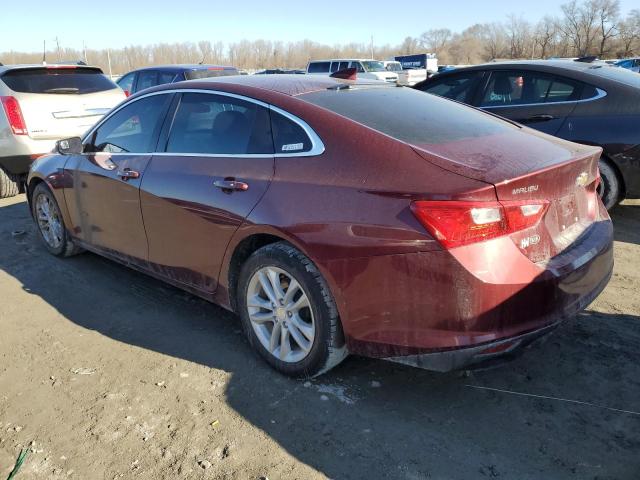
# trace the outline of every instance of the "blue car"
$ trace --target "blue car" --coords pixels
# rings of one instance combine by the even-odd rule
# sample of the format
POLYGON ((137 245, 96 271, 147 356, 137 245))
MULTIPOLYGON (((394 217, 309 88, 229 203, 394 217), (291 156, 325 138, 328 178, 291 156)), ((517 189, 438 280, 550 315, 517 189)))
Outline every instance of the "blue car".
POLYGON ((635 72, 640 73, 640 58, 628 58, 615 62, 614 65, 623 68, 628 69, 635 72))
POLYGON ((179 82, 180 81, 225 76, 240 75, 238 69, 232 66, 204 65, 196 64, 198 65, 178 65, 156 66, 148 67, 132 71, 123 76, 115 82, 126 92, 127 96, 148 88, 163 84, 179 82))

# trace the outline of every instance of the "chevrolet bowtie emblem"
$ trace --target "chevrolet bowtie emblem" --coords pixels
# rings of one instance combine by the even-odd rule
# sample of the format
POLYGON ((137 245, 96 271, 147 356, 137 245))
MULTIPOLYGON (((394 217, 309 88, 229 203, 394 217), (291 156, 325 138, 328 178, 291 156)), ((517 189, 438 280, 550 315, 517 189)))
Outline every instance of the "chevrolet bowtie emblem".
POLYGON ((577 186, 584 187, 588 184, 589 176, 587 172, 581 172, 577 177, 575 182, 577 186))

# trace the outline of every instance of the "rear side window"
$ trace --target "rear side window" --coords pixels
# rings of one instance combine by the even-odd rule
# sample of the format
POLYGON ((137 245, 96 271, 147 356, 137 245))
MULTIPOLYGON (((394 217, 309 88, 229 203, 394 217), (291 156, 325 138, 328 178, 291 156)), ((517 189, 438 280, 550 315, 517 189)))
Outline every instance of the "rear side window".
POLYGON ((331 62, 310 62, 308 68, 308 73, 329 73, 330 69, 330 66, 331 62))
POLYGON ((421 88, 422 91, 447 98, 468 103, 472 102, 470 96, 481 75, 479 72, 468 72, 452 76, 447 76, 429 83, 421 88))
POLYGON ((485 107, 509 105, 518 105, 548 103, 578 100, 580 92, 579 83, 569 79, 535 72, 521 71, 499 71, 493 72, 483 99, 481 106, 485 107))
POLYGON ((155 151, 157 136, 169 101, 172 95, 167 94, 154 95, 129 103, 105 121, 94 134, 93 146, 90 150, 98 152, 123 153, 150 153, 155 151))
POLYGON ((211 154, 273 154, 273 141, 268 108, 246 101, 221 95, 198 93, 184 93, 175 114, 168 141, 166 151, 174 153, 211 154))
POLYGON ((136 87, 136 91, 140 91, 158 85, 158 72, 154 70, 143 70, 145 71, 140 71, 138 75, 138 79, 136 87))
POLYGON ((325 108, 402 141, 417 144, 433 144, 449 142, 466 138, 479 137, 505 132, 516 127, 504 121, 469 107, 432 95, 428 95, 414 89, 391 87, 360 88, 308 93, 297 97, 325 108))
POLYGON ((302 127, 297 123, 277 112, 271 110, 271 118, 275 152, 284 154, 306 152, 310 151, 312 146, 310 139, 302 127))
POLYGON ((238 75, 239 74, 238 70, 234 68, 214 67, 208 67, 210 68, 188 71, 184 73, 186 79, 189 80, 218 77, 238 75))
POLYGON ((95 93, 114 89, 118 87, 98 69, 70 67, 63 68, 50 67, 18 69, 8 71, 0 78, 12 91, 23 93, 46 94, 82 94, 95 93))

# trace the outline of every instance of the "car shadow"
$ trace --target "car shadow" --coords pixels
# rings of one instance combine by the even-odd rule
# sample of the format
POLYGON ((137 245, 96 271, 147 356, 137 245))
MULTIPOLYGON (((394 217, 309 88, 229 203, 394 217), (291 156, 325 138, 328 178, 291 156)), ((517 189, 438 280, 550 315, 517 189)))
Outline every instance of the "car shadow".
POLYGON ((230 373, 225 401, 248 422, 265 432, 293 457, 330 478, 517 478, 629 478, 640 469, 638 456, 640 416, 614 410, 640 411, 640 365, 636 358, 640 347, 640 316, 588 311, 564 323, 555 333, 532 345, 524 356, 493 370, 440 374, 363 358, 350 358, 330 373, 306 382, 287 379, 269 368, 251 352, 235 315, 181 291, 95 255, 86 254, 67 259, 52 258, 39 243, 24 202, 0 208, 0 243, 0 270, 16 278, 27 292, 44 300, 71 322, 120 342, 230 373))

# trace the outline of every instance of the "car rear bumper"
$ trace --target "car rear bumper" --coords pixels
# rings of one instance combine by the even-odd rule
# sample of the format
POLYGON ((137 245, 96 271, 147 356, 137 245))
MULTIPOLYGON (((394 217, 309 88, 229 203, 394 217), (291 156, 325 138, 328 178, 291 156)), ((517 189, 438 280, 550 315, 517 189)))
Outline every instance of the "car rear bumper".
POLYGON ((603 219, 593 224, 566 250, 543 266, 534 264, 519 251, 507 237, 492 244, 488 242, 472 255, 457 255, 449 251, 427 252, 352 260, 352 265, 340 265, 341 272, 357 269, 360 273, 343 285, 344 303, 341 314, 348 347, 351 353, 441 370, 458 368, 497 356, 513 352, 587 307, 607 285, 613 269, 613 227, 605 212, 603 219), (505 350, 495 349, 508 343, 505 350))
POLYGON ((593 291, 583 297, 570 309, 563 311, 564 316, 545 326, 526 333, 471 347, 461 348, 421 354, 385 358, 385 360, 435 371, 442 372, 491 364, 515 357, 533 342, 555 330, 563 321, 586 308, 602 291, 606 286, 611 276, 610 272, 593 291))
POLYGON ((31 164, 37 158, 52 151, 55 146, 55 140, 41 140, 33 139, 27 136, 9 136, 7 139, 0 141, 0 166, 13 174, 27 174, 31 164))

